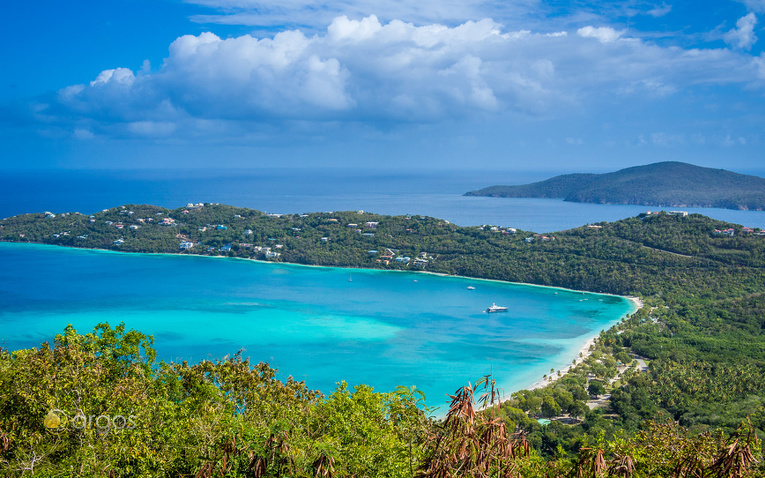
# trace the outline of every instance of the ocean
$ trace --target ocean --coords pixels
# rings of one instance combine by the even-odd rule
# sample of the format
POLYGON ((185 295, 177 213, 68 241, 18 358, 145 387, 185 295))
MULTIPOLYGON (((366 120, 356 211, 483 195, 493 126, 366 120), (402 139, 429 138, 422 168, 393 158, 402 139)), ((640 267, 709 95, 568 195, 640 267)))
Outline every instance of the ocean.
MULTIPOLYGON (((572 203, 555 199, 464 197, 465 192, 496 184, 522 184, 545 179, 562 172, 455 171, 401 172, 384 170, 270 169, 233 171, 232 170, 177 170, 116 171, 5 172, 0 178, 0 217, 32 212, 74 212, 91 213, 122 204, 151 204, 171 208, 180 207, 190 202, 215 202, 276 213, 294 213, 349 210, 359 210, 390 215, 415 214, 441 218, 462 226, 490 224, 543 233, 559 231, 601 221, 612 221, 637 215, 647 210, 672 209, 635 206, 572 203)), ((681 208, 745 226, 765 228, 765 211, 740 211, 710 208, 681 208)))

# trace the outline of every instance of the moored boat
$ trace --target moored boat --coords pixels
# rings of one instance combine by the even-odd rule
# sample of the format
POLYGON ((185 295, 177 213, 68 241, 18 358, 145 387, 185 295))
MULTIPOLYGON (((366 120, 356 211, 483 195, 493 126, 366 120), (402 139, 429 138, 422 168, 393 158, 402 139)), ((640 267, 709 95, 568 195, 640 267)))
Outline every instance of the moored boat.
POLYGON ((502 306, 497 306, 496 303, 493 303, 492 306, 488 307, 486 311, 486 312, 490 313, 501 312, 507 312, 509 308, 502 306))

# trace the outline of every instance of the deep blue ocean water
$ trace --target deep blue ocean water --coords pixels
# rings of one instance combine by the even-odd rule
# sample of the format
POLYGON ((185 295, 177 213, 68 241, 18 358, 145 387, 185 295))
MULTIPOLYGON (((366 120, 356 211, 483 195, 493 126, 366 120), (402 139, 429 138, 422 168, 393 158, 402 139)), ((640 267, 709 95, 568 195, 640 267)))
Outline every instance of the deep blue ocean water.
MULTIPOLYGON (((465 192, 496 184, 520 184, 546 179, 561 172, 455 171, 411 172, 383 171, 309 170, 263 169, 239 171, 223 170, 185 171, 58 171, 54 173, 6 172, 0 175, 0 217, 42 211, 90 213, 123 204, 150 204, 172 208, 180 207, 190 202, 214 202, 278 213, 294 213, 347 210, 361 210, 383 214, 420 214, 445 219, 462 226, 489 224, 511 227, 542 233, 569 229, 593 222, 612 221, 637 215, 649 209, 674 209, 637 206, 607 205, 571 203, 553 199, 464 197, 465 192)), ((707 208, 681 208, 742 225, 765 228, 765 211, 741 211, 707 208)))

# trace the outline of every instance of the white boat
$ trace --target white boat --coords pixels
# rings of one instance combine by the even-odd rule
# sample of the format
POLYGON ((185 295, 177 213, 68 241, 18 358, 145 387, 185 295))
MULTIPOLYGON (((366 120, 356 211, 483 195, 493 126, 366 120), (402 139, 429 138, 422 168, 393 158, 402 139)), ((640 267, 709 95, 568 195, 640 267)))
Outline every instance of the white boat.
POLYGON ((486 312, 490 313, 499 312, 507 312, 509 308, 501 306, 497 306, 494 302, 489 308, 487 308, 486 312))
POLYGON ((471 286, 468 286, 467 289, 470 290, 475 290, 475 287, 471 286))

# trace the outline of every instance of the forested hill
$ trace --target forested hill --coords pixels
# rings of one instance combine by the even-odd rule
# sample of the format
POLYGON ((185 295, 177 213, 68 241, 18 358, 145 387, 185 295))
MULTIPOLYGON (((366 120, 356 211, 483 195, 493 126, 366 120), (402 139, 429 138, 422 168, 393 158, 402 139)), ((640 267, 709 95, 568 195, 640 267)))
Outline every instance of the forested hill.
POLYGON ((739 174, 721 169, 706 168, 680 162, 661 162, 642 166, 633 167, 606 174, 569 174, 530 184, 513 186, 493 186, 474 191, 467 192, 465 196, 561 198, 567 201, 606 204, 627 204, 651 206, 690 207, 713 207, 729 209, 765 210, 765 179, 757 176, 739 174))
POLYGON ((751 229, 695 214, 686 217, 660 214, 577 228, 545 236, 526 231, 494 226, 460 227, 443 220, 424 216, 388 216, 359 211, 286 215, 274 215, 255 210, 216 204, 198 204, 172 210, 150 205, 127 205, 109 209, 88 216, 80 213, 48 213, 26 214, 0 220, 0 241, 38 243, 129 252, 170 253, 234 257, 316 265, 425 271, 619 294, 652 295, 660 291, 665 294, 676 286, 669 268, 682 275, 706 271, 697 277, 703 281, 709 267, 742 272, 737 266, 748 266, 758 271, 765 267, 765 240, 754 223, 751 229), (716 232, 731 229, 734 237, 716 232), (656 267, 665 273, 657 275, 656 267))

